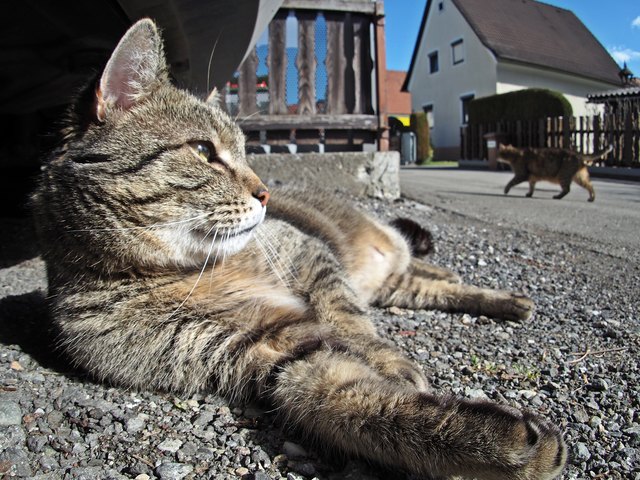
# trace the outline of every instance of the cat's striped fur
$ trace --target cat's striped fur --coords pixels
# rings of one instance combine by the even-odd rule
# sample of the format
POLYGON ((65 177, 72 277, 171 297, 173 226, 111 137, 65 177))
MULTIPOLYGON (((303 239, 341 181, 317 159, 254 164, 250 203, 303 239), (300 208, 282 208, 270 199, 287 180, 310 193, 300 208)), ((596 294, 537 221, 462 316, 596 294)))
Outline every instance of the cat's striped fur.
POLYGON ((474 476, 483 479, 550 479, 558 474, 565 462, 565 448, 557 428, 537 416, 497 405, 431 395, 421 370, 378 336, 365 313, 368 304, 447 309, 521 320, 530 318, 533 303, 522 295, 461 285, 454 275, 411 257, 407 243, 399 232, 320 192, 273 192, 273 199, 245 162, 242 132, 221 110, 169 85, 160 37, 153 22, 144 19, 131 28, 119 44, 95 88, 89 89, 74 107, 63 146, 47 164, 32 202, 47 268, 53 313, 64 349, 74 361, 100 379, 135 388, 169 390, 188 394, 198 391, 215 392, 238 401, 257 398, 274 406, 285 422, 325 445, 418 474, 474 476))

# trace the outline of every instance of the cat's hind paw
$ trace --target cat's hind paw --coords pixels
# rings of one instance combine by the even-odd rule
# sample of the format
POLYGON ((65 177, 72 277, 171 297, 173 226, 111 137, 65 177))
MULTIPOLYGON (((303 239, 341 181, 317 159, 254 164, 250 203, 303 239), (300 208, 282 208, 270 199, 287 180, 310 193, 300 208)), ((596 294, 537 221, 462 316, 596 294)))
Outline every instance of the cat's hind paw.
POLYGON ((522 414, 522 420, 516 424, 512 432, 512 447, 506 450, 508 462, 520 466, 508 473, 507 478, 527 480, 550 480, 556 478, 561 472, 566 462, 567 456, 567 449, 560 432, 553 424, 534 414, 526 412, 522 414))

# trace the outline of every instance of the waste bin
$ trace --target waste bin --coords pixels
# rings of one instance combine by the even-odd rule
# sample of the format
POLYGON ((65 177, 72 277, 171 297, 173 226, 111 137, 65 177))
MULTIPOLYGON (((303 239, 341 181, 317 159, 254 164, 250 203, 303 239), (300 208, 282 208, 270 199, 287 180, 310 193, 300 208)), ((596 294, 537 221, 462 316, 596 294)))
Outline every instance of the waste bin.
POLYGON ((487 151, 488 167, 491 170, 497 170, 498 162, 497 164, 498 152, 500 143, 504 143, 504 135, 499 133, 494 132, 490 132, 483 136, 486 142, 487 151))
POLYGON ((417 148, 416 135, 412 132, 403 132, 401 135, 401 165, 412 164, 416 162, 417 154, 417 148))

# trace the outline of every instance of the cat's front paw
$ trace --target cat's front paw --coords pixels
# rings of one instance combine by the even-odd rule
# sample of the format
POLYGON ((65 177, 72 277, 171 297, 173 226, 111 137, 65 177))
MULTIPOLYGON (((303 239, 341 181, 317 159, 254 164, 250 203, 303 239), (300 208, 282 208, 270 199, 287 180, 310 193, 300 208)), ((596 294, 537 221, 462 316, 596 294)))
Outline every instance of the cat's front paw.
POLYGON ((494 291, 489 295, 489 299, 483 308, 483 314, 501 319, 515 321, 523 321, 528 320, 532 316, 535 304, 532 300, 525 295, 517 292, 501 291, 494 291))
POLYGON ((506 461, 514 467, 507 468, 505 478, 523 480, 550 480, 556 478, 561 472, 566 462, 567 456, 567 449, 560 432, 554 425, 539 416, 524 412, 520 420, 513 425, 508 441, 509 445, 505 449, 506 461))
POLYGON ((528 320, 532 316, 535 305, 533 301, 524 294, 513 292, 509 292, 510 297, 506 306, 504 318, 508 320, 512 320, 523 321, 528 320))

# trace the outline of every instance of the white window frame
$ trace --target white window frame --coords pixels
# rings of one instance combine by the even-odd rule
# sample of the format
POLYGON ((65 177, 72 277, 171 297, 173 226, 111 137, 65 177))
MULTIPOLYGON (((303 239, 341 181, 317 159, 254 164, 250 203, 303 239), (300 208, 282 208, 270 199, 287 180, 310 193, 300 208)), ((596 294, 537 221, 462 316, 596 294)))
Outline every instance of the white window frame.
POLYGON ((423 112, 426 114, 428 123, 431 130, 434 126, 435 121, 434 118, 435 118, 434 113, 434 104, 432 103, 425 103, 422 107, 423 112))
POLYGON ((451 49, 452 63, 454 66, 459 64, 464 63, 466 55, 465 48, 464 38, 461 37, 451 42, 451 49), (455 46, 460 46, 461 55, 460 59, 456 61, 455 50, 455 46))
POLYGON ((439 52, 438 50, 434 50, 430 52, 427 55, 429 67, 429 74, 432 75, 436 74, 440 72, 440 59, 439 52), (437 69, 434 71, 432 71, 432 57, 436 56, 437 65, 437 69))

